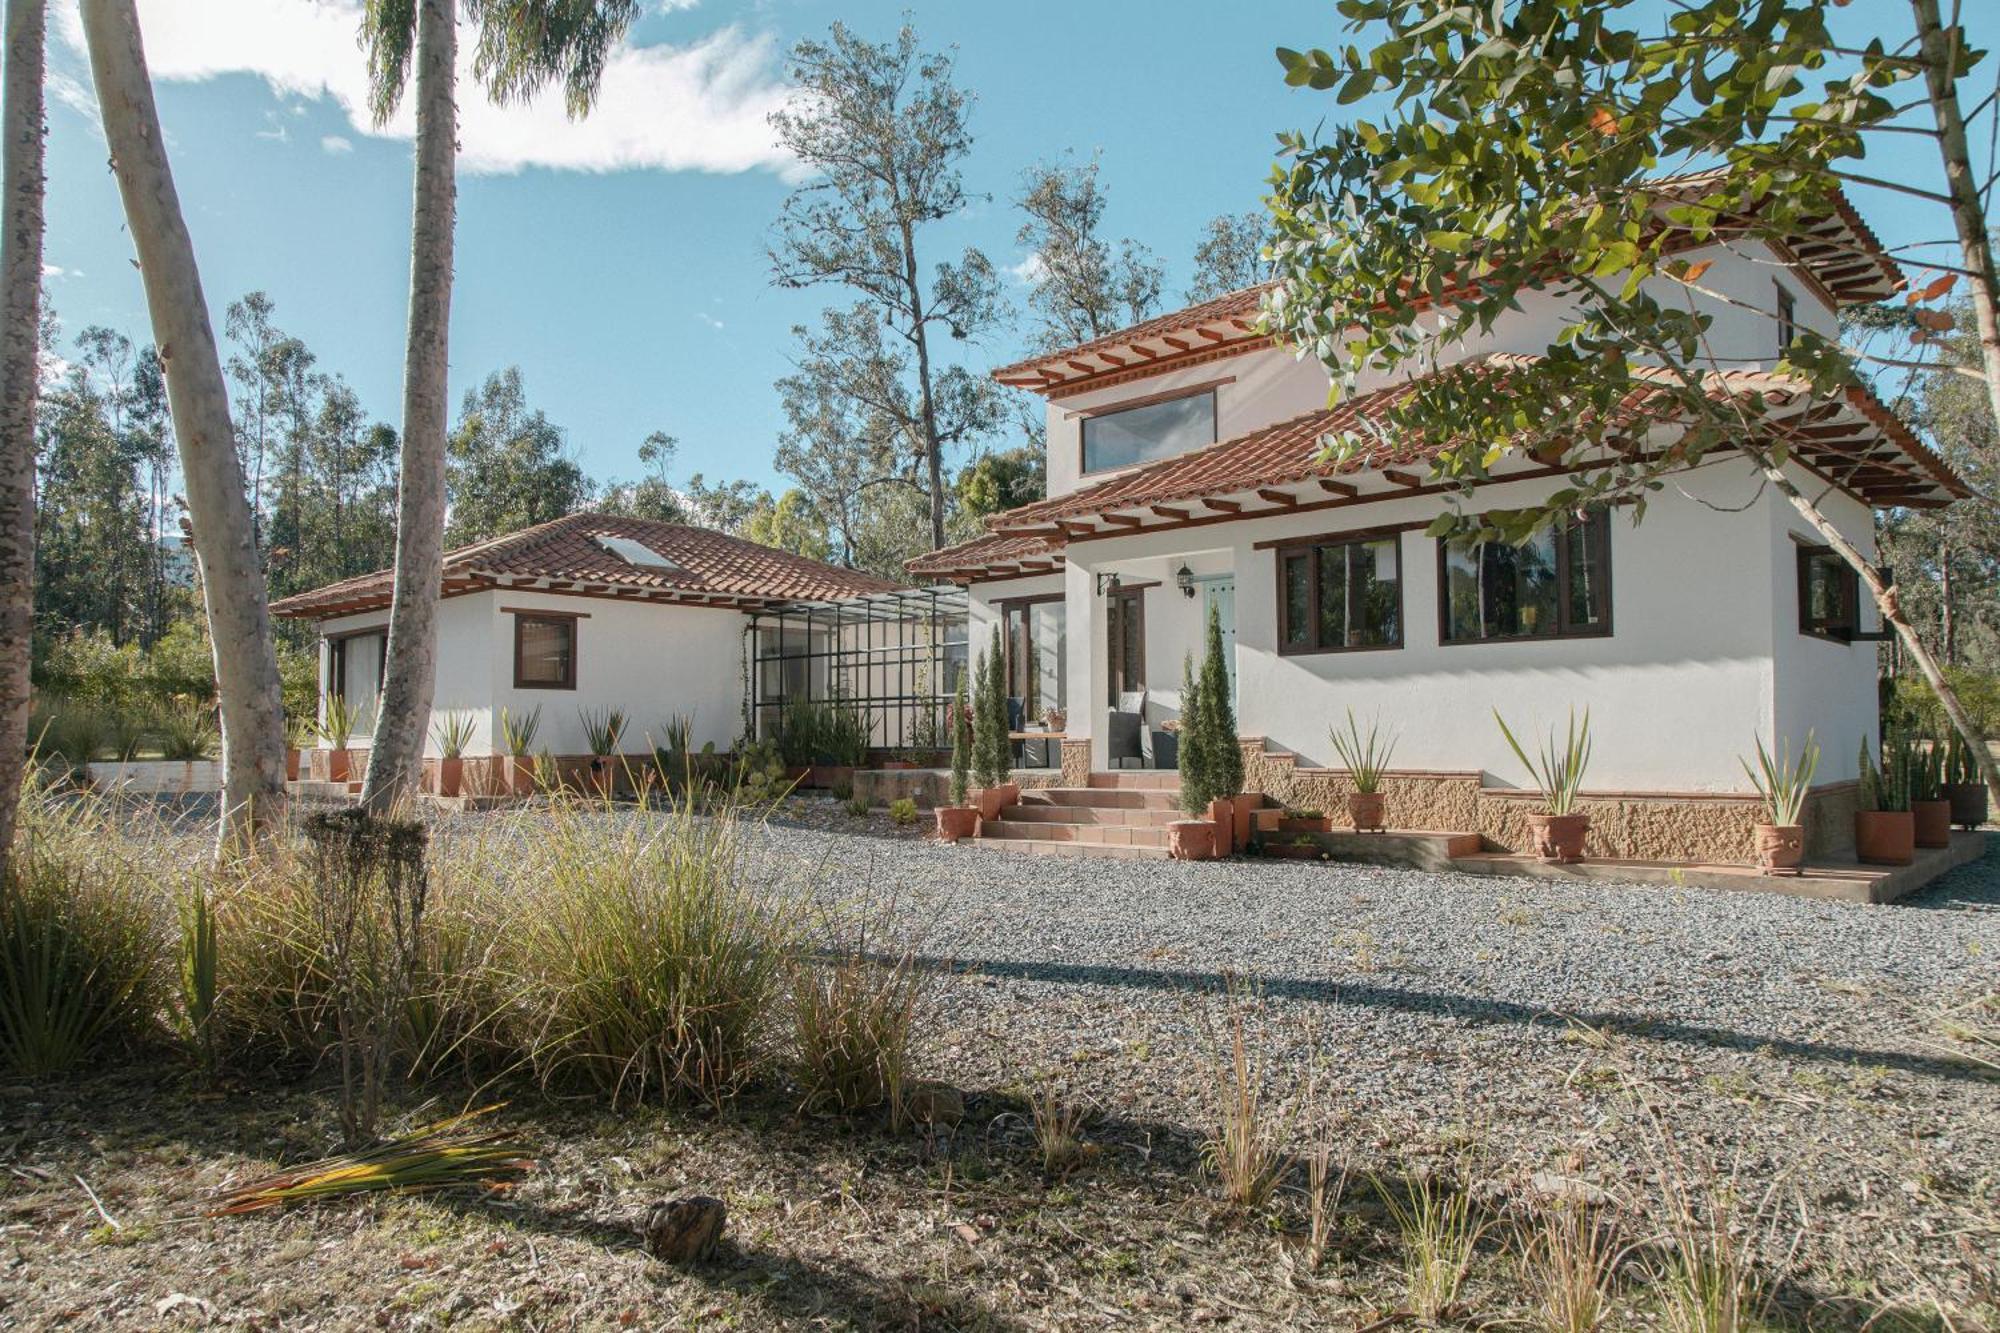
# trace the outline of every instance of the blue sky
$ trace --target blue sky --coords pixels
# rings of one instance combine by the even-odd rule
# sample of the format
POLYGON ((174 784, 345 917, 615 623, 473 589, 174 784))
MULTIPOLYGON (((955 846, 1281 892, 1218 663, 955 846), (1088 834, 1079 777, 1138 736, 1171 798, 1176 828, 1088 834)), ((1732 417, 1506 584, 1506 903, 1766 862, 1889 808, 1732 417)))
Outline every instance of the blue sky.
MULTIPOLYGON (((927 47, 958 46, 958 82, 977 95, 967 185, 994 198, 933 235, 937 258, 977 243, 1002 267, 1020 260, 1011 196, 1025 166, 1064 153, 1101 156, 1109 236, 1141 239, 1166 263, 1170 297, 1184 289, 1200 227, 1212 215, 1257 207, 1278 132, 1344 114, 1329 96, 1285 88, 1271 50, 1343 41, 1339 20, 1326 0, 1259 0, 1249 4, 1053 2, 913 6, 816 0, 654 0, 592 123, 569 127, 552 106, 498 114, 462 83, 465 124, 452 337, 453 400, 493 369, 520 364, 531 401, 567 430, 572 449, 596 478, 633 476, 639 442, 656 428, 681 439, 677 473, 776 480, 769 463, 781 421, 771 383, 787 371, 792 328, 841 295, 771 288, 763 247, 789 185, 762 122, 782 94, 782 51, 840 18, 862 34, 886 40, 908 7, 927 47)), ((397 420, 408 260, 409 146, 400 124, 379 135, 350 115, 362 61, 348 34, 355 0, 141 0, 177 180, 219 329, 223 304, 255 288, 274 297, 278 321, 351 381, 374 416, 397 420)), ((52 53, 48 288, 67 335, 99 322, 149 341, 141 292, 66 6, 59 3, 52 53)), ((1870 190, 1856 200, 1890 246, 1942 234, 1943 215, 1892 193, 1870 190)), ((980 370, 1013 359, 1025 336, 1020 329, 957 353, 980 370)), ((1869 167, 1892 178, 1936 185, 1935 158, 1913 152, 1869 167)), ((1973 17, 1974 37, 1992 44, 2000 20, 1973 17)), ((1840 15, 1860 35, 1866 28, 1869 1, 1840 15)))

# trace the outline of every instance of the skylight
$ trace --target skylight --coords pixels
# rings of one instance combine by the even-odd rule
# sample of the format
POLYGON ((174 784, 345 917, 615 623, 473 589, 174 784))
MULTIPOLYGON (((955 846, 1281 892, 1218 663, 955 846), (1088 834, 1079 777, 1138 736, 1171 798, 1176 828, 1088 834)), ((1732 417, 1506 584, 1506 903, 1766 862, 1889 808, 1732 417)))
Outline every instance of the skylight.
POLYGON ((605 534, 595 534, 594 538, 601 546, 627 563, 635 566, 666 570, 680 570, 680 566, 674 561, 636 540, 620 536, 605 534))

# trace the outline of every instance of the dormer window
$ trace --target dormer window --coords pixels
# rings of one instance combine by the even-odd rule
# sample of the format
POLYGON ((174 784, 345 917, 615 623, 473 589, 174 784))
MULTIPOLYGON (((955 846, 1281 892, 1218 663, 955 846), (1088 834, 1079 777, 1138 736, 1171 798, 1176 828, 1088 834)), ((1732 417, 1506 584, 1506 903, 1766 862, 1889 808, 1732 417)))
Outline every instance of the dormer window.
POLYGON ((1777 283, 1776 292, 1777 349, 1780 356, 1786 354, 1794 343, 1797 332, 1795 300, 1792 294, 1782 283, 1777 283))
POLYGON ((639 567, 669 571, 678 571, 682 568, 672 560, 635 539, 609 534, 594 534, 594 540, 607 551, 629 564, 639 567))
POLYGON ((1081 423, 1082 472, 1086 474, 1119 469, 1178 455, 1213 444, 1217 440, 1216 391, 1212 386, 1189 391, 1181 390, 1127 402, 1089 413, 1081 423))

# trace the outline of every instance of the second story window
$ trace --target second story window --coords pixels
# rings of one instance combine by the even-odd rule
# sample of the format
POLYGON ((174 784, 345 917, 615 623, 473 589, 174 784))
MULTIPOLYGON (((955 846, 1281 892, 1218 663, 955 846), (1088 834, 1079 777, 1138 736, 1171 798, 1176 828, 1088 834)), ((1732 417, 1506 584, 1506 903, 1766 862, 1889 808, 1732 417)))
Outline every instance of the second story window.
POLYGON ((1793 345, 1797 332, 1795 299, 1790 291, 1781 283, 1776 286, 1777 346, 1781 356, 1787 353, 1793 345))
POLYGON ((1122 468, 1177 455, 1212 444, 1217 438, 1215 393, 1212 389, 1143 401, 1131 406, 1098 412, 1082 419, 1082 470, 1086 474, 1122 468))

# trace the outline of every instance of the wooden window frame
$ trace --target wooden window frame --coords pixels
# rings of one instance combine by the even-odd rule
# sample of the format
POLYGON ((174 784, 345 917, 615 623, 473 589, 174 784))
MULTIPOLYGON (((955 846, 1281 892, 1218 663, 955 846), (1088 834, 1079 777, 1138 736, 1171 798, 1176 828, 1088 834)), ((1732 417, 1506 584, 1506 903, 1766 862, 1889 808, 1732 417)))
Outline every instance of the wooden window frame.
POLYGON ((1776 315, 1778 352, 1781 357, 1787 353, 1796 340, 1798 328, 1796 312, 1796 299, 1790 289, 1781 282, 1774 279, 1776 291, 1776 315))
POLYGON ((1283 539, 1270 545, 1274 552, 1274 586, 1276 595, 1279 655, 1285 657, 1400 650, 1405 646, 1406 604, 1402 532, 1409 529, 1402 524, 1392 528, 1368 529, 1303 538, 1283 539), (1395 637, 1390 643, 1320 645, 1317 636, 1322 622, 1320 612, 1320 568, 1322 551, 1369 544, 1389 540, 1395 555, 1396 613, 1395 637), (1284 565, 1289 558, 1303 555, 1306 561, 1308 594, 1307 619, 1311 632, 1310 642, 1294 645, 1290 641, 1284 565))
POLYGON ((379 654, 376 686, 378 697, 386 679, 386 670, 388 625, 382 625, 329 633, 322 636, 327 645, 329 654, 327 688, 327 696, 345 699, 347 672, 346 647, 350 640, 370 636, 379 636, 383 642, 383 649, 379 654))
POLYGON ((578 622, 589 615, 582 613, 529 609, 502 608, 514 617, 512 659, 513 688, 519 690, 559 690, 574 691, 577 687, 580 652, 580 632, 578 622), (526 621, 566 625, 570 637, 566 677, 559 682, 525 680, 522 673, 522 627, 526 621))
POLYGON ((1106 595, 1107 664, 1108 704, 1114 708, 1118 705, 1119 694, 1147 690, 1147 682, 1142 678, 1135 687, 1129 680, 1121 681, 1115 678, 1126 664, 1122 652, 1114 651, 1114 643, 1109 633, 1111 618, 1109 611, 1111 603, 1122 600, 1129 604, 1128 613, 1135 617, 1136 637, 1142 677, 1145 663, 1145 609, 1143 593, 1146 587, 1158 586, 1150 583, 1143 585, 1122 585, 1106 595))
POLYGON ((1803 636, 1844 646, 1850 645, 1861 637, 1859 579, 1855 571, 1826 544, 1814 544, 1795 539, 1799 632, 1803 636), (1840 586, 1844 603, 1845 623, 1812 621, 1809 616, 1810 566, 1819 559, 1831 559, 1840 574, 1840 586))
POLYGON ((1557 529, 1556 557, 1558 593, 1557 604, 1557 630, 1551 633, 1500 635, 1476 638, 1455 638, 1450 636, 1448 539, 1437 539, 1438 643, 1444 647, 1534 643, 1551 641, 1613 637, 1614 627, 1614 585, 1610 514, 1609 508, 1597 508, 1585 519, 1586 524, 1599 524, 1599 561, 1604 574, 1601 580, 1600 623, 1579 628, 1570 625, 1570 559, 1566 527, 1557 529))
POLYGON ((1206 394, 1210 396, 1211 414, 1210 440, 1200 448, 1209 447, 1219 441, 1219 387, 1233 381, 1234 377, 1132 399, 1127 399, 1078 412, 1077 457, 1079 478, 1105 476, 1163 461, 1168 455, 1093 469, 1088 466, 1086 432, 1090 421, 1152 406, 1196 397, 1206 394))
POLYGON ((1058 593, 1014 597, 996 600, 994 605, 999 613, 1002 633, 1005 676, 1010 695, 1015 683, 1015 671, 1023 652, 1023 645, 1015 642, 1015 636, 1008 627, 1009 618, 1017 611, 1022 614, 1022 632, 1024 636, 1031 630, 1031 607, 1064 602, 1067 594, 1058 593))

